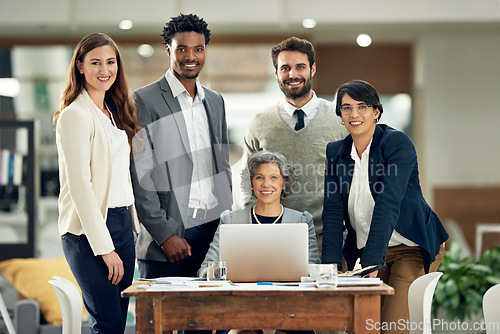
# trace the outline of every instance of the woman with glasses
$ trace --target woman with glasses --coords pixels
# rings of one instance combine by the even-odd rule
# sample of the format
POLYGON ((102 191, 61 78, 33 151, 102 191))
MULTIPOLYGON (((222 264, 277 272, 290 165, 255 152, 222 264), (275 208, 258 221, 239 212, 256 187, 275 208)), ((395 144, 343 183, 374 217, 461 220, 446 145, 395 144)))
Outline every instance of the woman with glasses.
POLYGON ((385 270, 374 271, 366 276, 380 278, 395 289, 395 294, 384 298, 382 304, 382 325, 389 329, 383 333, 408 333, 407 322, 409 318, 408 305, 408 290, 411 283, 425 273, 436 271, 444 254, 444 242, 448 239, 448 235, 438 217, 423 198, 418 176, 417 155, 413 144, 405 134, 379 122, 383 109, 377 90, 365 81, 356 80, 342 85, 337 91, 335 111, 350 134, 344 139, 327 144, 326 159, 323 220, 324 224, 322 258, 323 263, 335 263, 340 266, 343 254, 348 268, 352 270, 358 258, 362 267, 374 265, 385 266, 385 270), (343 245, 343 229, 347 228, 347 237, 343 245))

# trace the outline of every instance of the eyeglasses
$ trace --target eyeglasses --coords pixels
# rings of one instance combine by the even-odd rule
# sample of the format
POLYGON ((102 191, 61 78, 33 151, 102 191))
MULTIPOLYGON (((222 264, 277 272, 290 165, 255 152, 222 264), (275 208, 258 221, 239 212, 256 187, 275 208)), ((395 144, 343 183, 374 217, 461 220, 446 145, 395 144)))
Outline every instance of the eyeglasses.
POLYGON ((367 112, 373 105, 371 104, 361 103, 360 105, 354 106, 347 105, 343 106, 340 107, 342 113, 347 115, 351 113, 355 107, 357 109, 358 113, 363 114, 367 112))

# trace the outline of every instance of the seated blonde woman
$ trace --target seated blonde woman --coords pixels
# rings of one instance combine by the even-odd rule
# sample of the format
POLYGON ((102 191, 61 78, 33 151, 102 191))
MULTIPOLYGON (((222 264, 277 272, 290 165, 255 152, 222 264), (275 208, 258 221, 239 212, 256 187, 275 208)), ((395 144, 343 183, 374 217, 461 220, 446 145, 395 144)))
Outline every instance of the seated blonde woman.
MULTIPOLYGON (((283 207, 280 202, 282 196, 284 197, 289 193, 295 177, 293 168, 282 154, 274 152, 264 151, 259 151, 248 158, 247 169, 242 176, 242 183, 244 188, 249 187, 244 184, 251 184, 252 195, 256 197, 257 201, 255 206, 248 206, 243 209, 234 211, 226 211, 221 214, 221 224, 278 224, 301 223, 308 224, 309 229, 309 263, 320 263, 318 249, 312 215, 308 211, 302 212, 283 207)), ((204 260, 198 273, 200 277, 205 276, 208 261, 219 261, 219 230, 217 230, 204 260)))

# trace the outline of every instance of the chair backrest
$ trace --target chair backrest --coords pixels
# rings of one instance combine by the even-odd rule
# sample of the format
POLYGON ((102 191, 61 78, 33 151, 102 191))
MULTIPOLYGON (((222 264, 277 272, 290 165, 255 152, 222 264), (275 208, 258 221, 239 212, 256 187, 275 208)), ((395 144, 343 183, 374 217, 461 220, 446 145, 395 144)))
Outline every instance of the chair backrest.
POLYGON ((496 284, 490 288, 486 291, 483 297, 483 310, 484 318, 486 326, 486 334, 500 334, 500 284, 496 284))
POLYGON ((81 333, 82 313, 82 301, 80 293, 77 287, 70 281, 61 277, 55 276, 49 282, 55 290, 59 303, 61 311, 63 324, 62 325, 62 334, 77 334, 81 333))
POLYGON ((4 323, 7 329, 8 334, 16 334, 16 333, 15 329, 11 320, 7 309, 2 296, 0 292, 0 315, 3 317, 4 323))
POLYGON ((432 326, 431 309, 432 300, 437 283, 443 273, 441 272, 433 272, 424 275, 416 279, 410 286, 408 293, 408 298, 410 321, 414 325, 410 326, 410 334, 428 334, 432 333, 431 326, 432 326))
POLYGON ((469 257, 471 258, 473 254, 468 242, 462 229, 458 223, 454 220, 450 218, 446 218, 444 221, 446 227, 446 231, 447 231, 452 242, 457 242, 460 246, 460 259, 464 258, 469 257))

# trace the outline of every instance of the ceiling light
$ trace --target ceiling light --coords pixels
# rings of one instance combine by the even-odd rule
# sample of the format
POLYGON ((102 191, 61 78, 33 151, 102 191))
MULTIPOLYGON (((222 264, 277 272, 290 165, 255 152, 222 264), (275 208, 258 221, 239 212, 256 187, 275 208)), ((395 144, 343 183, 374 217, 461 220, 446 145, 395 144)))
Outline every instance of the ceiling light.
POLYGON ((372 40, 370 36, 366 34, 360 34, 357 38, 357 44, 361 47, 367 47, 372 44, 372 40))
POLYGON ((312 19, 304 19, 302 22, 302 26, 307 29, 310 29, 316 27, 317 23, 316 20, 312 19))
POLYGON ((133 26, 133 21, 131 20, 123 20, 119 22, 119 28, 123 30, 130 30, 133 26))
POLYGON ((18 80, 19 79, 11 78, 0 78, 0 96, 15 97, 19 94, 20 90, 20 84, 18 80))
POLYGON ((141 44, 137 49, 138 54, 145 58, 147 58, 151 57, 154 53, 154 48, 149 44, 141 44))

